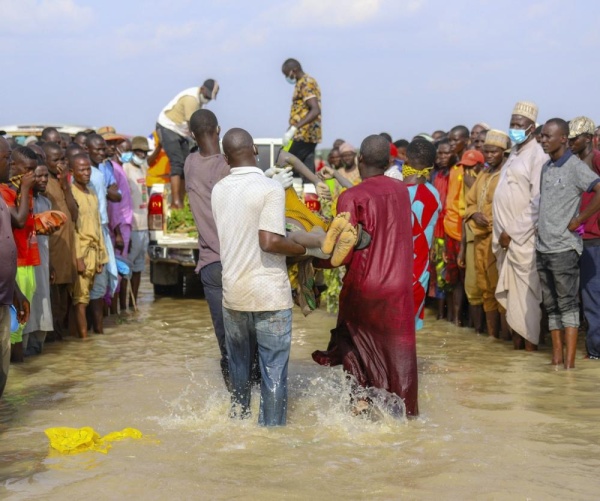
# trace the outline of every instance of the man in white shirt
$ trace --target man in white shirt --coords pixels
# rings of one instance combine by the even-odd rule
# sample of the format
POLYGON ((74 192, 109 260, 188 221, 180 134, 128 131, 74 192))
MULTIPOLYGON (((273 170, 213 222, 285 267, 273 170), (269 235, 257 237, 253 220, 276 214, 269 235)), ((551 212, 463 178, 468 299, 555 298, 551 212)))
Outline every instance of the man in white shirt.
POLYGON ((156 128, 162 146, 169 159, 171 170, 171 180, 172 208, 182 208, 184 195, 183 171, 186 158, 190 152, 191 140, 189 128, 189 121, 193 113, 217 97, 220 85, 213 79, 208 79, 199 87, 188 88, 176 95, 162 110, 159 115, 156 128))
POLYGON ((244 418, 250 416, 251 379, 250 374, 254 350, 257 343, 262 377, 259 424, 265 426, 280 426, 286 423, 287 401, 287 373, 291 341, 292 311, 292 295, 286 267, 286 256, 299 256, 305 254, 305 248, 285 237, 285 195, 281 184, 265 176, 256 161, 257 150, 249 133, 236 127, 227 132, 223 139, 224 156, 231 168, 231 173, 215 185, 212 194, 212 209, 218 233, 223 274, 223 314, 226 344, 229 360, 232 405, 231 416, 244 418))

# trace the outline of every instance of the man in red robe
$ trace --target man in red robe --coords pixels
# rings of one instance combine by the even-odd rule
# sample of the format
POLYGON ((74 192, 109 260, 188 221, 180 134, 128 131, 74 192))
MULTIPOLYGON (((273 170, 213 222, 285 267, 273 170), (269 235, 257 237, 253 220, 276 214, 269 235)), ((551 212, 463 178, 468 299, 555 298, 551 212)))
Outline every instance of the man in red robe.
POLYGON ((347 213, 349 221, 353 226, 359 225, 371 238, 369 245, 360 250, 362 238, 344 261, 347 269, 339 301, 339 317, 326 352, 315 351, 312 356, 318 364, 330 366, 342 364, 345 371, 352 375, 361 386, 379 388, 399 396, 404 402, 407 417, 418 416, 418 385, 413 294, 413 251, 410 197, 406 186, 400 181, 384 176, 389 160, 389 143, 382 136, 372 135, 365 139, 360 147, 359 168, 363 182, 341 194, 337 204, 338 214, 347 213))

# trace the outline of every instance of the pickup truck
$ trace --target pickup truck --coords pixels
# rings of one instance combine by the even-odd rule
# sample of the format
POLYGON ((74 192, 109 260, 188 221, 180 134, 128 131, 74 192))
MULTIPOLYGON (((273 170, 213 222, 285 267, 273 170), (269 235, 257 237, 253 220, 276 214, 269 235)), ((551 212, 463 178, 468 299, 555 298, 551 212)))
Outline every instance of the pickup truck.
MULTIPOLYGON (((150 263, 150 279, 156 295, 178 295, 201 292, 201 283, 195 269, 198 258, 198 243, 196 229, 192 228, 193 224, 184 224, 181 229, 174 231, 169 223, 172 216, 170 200, 171 192, 169 183, 155 184, 151 187, 148 208, 149 243, 148 252, 150 263)), ((275 162, 275 156, 282 144, 281 139, 266 138, 254 140, 259 153, 258 158, 259 167, 264 171, 272 166, 275 162)))

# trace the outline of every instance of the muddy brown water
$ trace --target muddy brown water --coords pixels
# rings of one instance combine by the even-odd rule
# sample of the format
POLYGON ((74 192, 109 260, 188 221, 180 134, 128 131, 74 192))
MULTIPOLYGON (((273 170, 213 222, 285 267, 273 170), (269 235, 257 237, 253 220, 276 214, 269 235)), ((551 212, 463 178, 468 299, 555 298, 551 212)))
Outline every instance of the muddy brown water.
POLYGON ((147 282, 143 284, 139 315, 84 343, 72 339, 47 345, 45 354, 11 368, 8 385, 0 406, 0 499, 107 499, 394 499, 541 499, 600 499, 600 362, 578 360, 574 371, 555 370, 549 364, 549 347, 537 353, 514 352, 508 343, 496 342, 430 317, 418 337, 421 417, 411 423, 382 415, 376 420, 349 414, 345 378, 338 368, 324 368, 312 363, 311 351, 324 348, 336 319, 319 310, 305 319, 295 310, 290 368, 288 427, 269 430, 256 426, 258 394, 253 395, 254 419, 242 422, 228 419, 229 400, 218 370, 216 345, 206 302, 198 298, 154 298, 147 282), (95 452, 67 456, 50 451, 44 429, 59 426, 91 426, 102 435, 130 426, 139 429, 149 438, 116 442, 106 455, 95 452))

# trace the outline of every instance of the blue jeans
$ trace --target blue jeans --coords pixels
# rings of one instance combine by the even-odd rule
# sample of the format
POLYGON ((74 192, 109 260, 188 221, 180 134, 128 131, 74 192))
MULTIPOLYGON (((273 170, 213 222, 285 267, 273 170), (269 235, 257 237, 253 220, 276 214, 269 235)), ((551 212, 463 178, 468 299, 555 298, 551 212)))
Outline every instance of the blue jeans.
POLYGON ((222 374, 227 386, 229 387, 229 377, 228 358, 225 340, 225 330, 223 320, 223 310, 222 299, 223 295, 222 286, 222 266, 220 261, 205 265, 200 271, 200 277, 204 290, 204 294, 208 304, 215 333, 221 355, 220 363, 222 374))
POLYGON ((583 310, 588 323, 588 328, 586 336, 586 347, 590 357, 600 358, 600 246, 584 246, 580 261, 580 273, 583 310))
POLYGON ((291 341, 292 309, 263 312, 243 312, 231 310, 223 307, 223 316, 227 349, 229 356, 229 364, 232 406, 231 417, 245 417, 250 416, 251 374, 253 355, 258 344, 259 361, 262 378, 259 418, 258 422, 262 426, 281 426, 286 424, 287 404, 287 375, 291 341))

